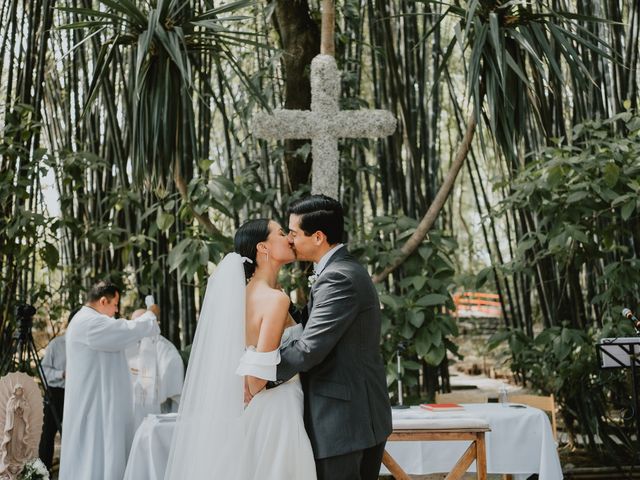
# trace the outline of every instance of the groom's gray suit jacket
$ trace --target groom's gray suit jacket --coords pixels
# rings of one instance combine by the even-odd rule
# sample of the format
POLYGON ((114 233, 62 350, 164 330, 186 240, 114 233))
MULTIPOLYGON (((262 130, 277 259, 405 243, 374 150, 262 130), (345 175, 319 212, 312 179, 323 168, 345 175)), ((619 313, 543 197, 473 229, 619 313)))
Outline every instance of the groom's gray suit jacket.
POLYGON ((300 371, 304 391, 305 423, 316 458, 325 458, 365 449, 383 443, 392 431, 390 406, 384 365, 380 353, 381 314, 377 293, 368 273, 343 247, 335 252, 311 288, 309 303, 309 318, 300 337, 281 347, 281 360, 277 372, 277 381, 286 381, 300 371))

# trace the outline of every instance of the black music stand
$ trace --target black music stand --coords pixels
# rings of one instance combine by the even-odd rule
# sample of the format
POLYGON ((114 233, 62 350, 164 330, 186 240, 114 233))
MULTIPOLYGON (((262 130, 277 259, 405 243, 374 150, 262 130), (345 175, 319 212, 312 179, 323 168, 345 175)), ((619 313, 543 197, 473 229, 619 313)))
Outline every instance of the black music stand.
POLYGON ((622 337, 618 338, 602 338, 597 345, 597 349, 600 354, 600 368, 604 369, 617 368, 631 368, 632 386, 633 414, 635 418, 637 441, 640 445, 640 396, 638 390, 638 383, 637 374, 640 369, 640 337, 622 337))

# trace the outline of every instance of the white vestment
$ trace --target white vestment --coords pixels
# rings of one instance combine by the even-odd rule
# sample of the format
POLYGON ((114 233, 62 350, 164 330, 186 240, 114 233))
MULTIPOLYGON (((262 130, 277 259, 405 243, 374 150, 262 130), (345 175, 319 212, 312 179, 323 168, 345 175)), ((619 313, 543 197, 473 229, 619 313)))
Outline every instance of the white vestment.
POLYGON ((160 335, 156 344, 157 352, 157 372, 159 385, 158 386, 158 397, 162 407, 163 413, 177 412, 184 381, 184 363, 177 348, 170 341, 160 335))
POLYGON ((66 345, 67 363, 60 474, 60 480, 122 480, 134 432, 133 427, 132 390, 129 372, 124 350, 142 338, 159 334, 159 328, 154 314, 150 311, 133 321, 115 319, 101 314, 85 305, 75 316, 66 333, 66 345))
POLYGON ((130 369, 133 392, 134 426, 136 430, 148 414, 177 412, 181 392, 184 380, 184 364, 176 347, 168 340, 161 336, 143 339, 126 350, 127 361, 130 369))

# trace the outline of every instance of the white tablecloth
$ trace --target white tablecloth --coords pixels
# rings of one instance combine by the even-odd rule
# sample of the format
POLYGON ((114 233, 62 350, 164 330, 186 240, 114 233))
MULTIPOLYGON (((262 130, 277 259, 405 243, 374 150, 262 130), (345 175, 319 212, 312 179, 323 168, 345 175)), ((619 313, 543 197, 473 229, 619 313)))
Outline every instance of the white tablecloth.
MULTIPOLYGON (((486 419, 492 431, 486 434, 487 466, 489 473, 512 473, 523 479, 534 473, 539 473, 539 480, 562 480, 562 471, 549 420, 543 411, 533 408, 517 408, 493 404, 467 404, 464 411, 430 412, 417 407, 405 410, 393 410, 393 419, 430 418, 450 418, 469 417, 486 419)), ((176 414, 148 415, 136 432, 128 462, 124 480, 163 480, 175 422, 176 414)), ((449 471, 467 447, 469 442, 440 441, 436 442, 388 442, 386 449, 408 474, 424 474, 449 471)), ((389 473, 383 466, 382 473, 389 473)), ((470 468, 475 471, 475 464, 470 468)))
POLYGON ((136 432, 129 457, 125 473, 124 480, 163 480, 168 459, 172 436, 175 427, 176 413, 168 413, 170 414, 149 415, 145 418, 136 432))
MULTIPOLYGON (((486 419, 492 431, 485 434, 488 473, 522 474, 524 478, 535 473, 539 474, 539 480, 559 480, 563 478, 561 466, 548 417, 543 411, 532 407, 518 408, 500 404, 487 403, 483 404, 466 404, 463 411, 431 412, 418 407, 402 410, 393 410, 393 419, 430 418, 450 418, 469 417, 486 419)), ((412 442, 388 442, 386 448, 389 453, 408 474, 425 474, 449 471, 470 443, 463 441, 412 442)), ((383 465, 382 472, 388 473, 383 465)), ((475 462, 471 469, 475 471, 475 462)))

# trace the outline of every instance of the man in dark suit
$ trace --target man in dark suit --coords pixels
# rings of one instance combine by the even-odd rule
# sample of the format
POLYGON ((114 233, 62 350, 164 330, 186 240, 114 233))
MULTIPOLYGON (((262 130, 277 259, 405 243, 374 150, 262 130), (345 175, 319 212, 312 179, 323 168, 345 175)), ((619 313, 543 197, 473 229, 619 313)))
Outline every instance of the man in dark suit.
POLYGON ((385 444, 392 429, 391 413, 384 366, 380 353, 381 315, 377 293, 368 272, 347 250, 341 243, 344 227, 343 210, 339 202, 323 195, 314 195, 295 202, 289 209, 289 238, 299 260, 312 261, 316 264, 308 305, 309 315, 302 336, 281 348, 281 360, 277 373, 278 381, 286 381, 300 371, 305 397, 305 423, 315 455, 318 480, 377 480, 385 444))

